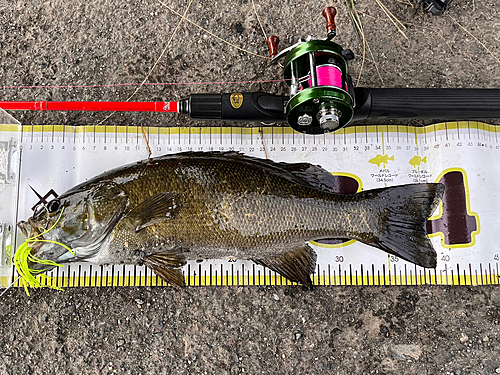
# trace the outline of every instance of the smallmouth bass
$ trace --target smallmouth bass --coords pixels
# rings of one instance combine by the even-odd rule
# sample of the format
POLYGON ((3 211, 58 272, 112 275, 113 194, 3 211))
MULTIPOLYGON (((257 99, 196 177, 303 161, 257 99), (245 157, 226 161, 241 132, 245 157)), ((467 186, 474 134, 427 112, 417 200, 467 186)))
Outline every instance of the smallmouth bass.
POLYGON ((440 184, 413 184, 370 190, 354 194, 338 194, 333 192, 332 175, 320 167, 305 163, 280 163, 231 152, 191 152, 169 155, 125 166, 95 177, 71 189, 46 204, 39 204, 31 218, 17 224, 28 239, 37 236, 45 241, 32 242, 28 263, 30 270, 47 271, 54 265, 36 262, 31 258, 58 263, 84 261, 99 264, 145 264, 166 281, 174 285, 185 285, 180 268, 188 261, 232 257, 254 261, 271 269, 290 280, 312 286, 310 275, 314 272, 316 255, 306 241, 334 238, 354 239, 424 267, 435 268, 437 256, 423 226, 440 202, 445 187, 440 184))

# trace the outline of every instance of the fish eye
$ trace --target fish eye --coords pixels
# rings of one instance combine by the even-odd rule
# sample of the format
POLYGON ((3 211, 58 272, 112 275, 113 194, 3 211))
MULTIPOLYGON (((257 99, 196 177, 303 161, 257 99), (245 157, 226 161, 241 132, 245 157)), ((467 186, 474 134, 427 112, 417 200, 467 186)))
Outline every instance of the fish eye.
POLYGON ((54 213, 58 211, 61 205, 59 200, 58 199, 54 199, 47 203, 47 209, 49 213, 54 213))

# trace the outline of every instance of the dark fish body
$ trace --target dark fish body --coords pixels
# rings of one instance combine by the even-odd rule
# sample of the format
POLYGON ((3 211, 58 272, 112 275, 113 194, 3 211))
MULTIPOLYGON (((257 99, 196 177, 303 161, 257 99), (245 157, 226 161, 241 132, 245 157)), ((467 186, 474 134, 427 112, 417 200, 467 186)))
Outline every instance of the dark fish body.
MULTIPOLYGON (((321 168, 306 163, 294 164, 278 163, 233 153, 185 153, 166 156, 117 169, 96 177, 62 194, 57 203, 65 209, 53 235, 76 252, 76 257, 70 257, 59 250, 52 254, 52 260, 69 261, 87 261, 99 264, 146 264, 171 283, 180 283, 178 268, 188 259, 206 259, 228 257, 253 260, 269 267, 293 280, 307 283, 314 268, 315 256, 306 241, 330 238, 351 238, 384 250, 425 267, 436 267, 436 254, 424 230, 424 223, 436 207, 443 192, 443 186, 438 184, 415 184, 379 189, 349 195, 333 193, 332 175, 321 168), (79 228, 79 220, 85 222, 79 228)), ((53 223, 60 210, 30 219, 38 225, 44 220, 53 223)), ((47 258, 50 251, 41 247, 36 256, 47 258)))

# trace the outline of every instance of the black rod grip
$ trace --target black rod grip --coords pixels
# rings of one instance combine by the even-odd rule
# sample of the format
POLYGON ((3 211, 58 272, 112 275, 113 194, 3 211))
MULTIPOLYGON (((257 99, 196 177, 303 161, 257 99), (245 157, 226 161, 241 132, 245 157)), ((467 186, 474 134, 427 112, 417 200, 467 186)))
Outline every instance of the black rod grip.
POLYGON ((355 89, 356 104, 353 122, 365 119, 433 119, 444 120, 489 119, 500 118, 500 89, 461 89, 397 88, 359 88, 355 89))
POLYGON ((192 119, 209 120, 243 121, 254 122, 286 122, 285 106, 288 100, 288 96, 281 96, 260 92, 245 92, 241 93, 207 94, 193 94, 187 99, 179 101, 179 113, 188 114, 192 119))

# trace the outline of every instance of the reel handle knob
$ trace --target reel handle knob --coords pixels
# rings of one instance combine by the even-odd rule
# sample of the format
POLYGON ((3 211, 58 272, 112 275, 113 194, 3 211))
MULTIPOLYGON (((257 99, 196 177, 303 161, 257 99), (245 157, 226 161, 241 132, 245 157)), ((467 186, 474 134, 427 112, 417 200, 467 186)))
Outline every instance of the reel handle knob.
POLYGON ((270 53, 270 59, 272 59, 278 54, 278 50, 279 38, 276 36, 269 36, 266 41, 269 47, 270 53))
POLYGON ((337 11, 335 7, 326 7, 322 12, 323 17, 326 19, 327 25, 326 24, 327 32, 327 39, 329 40, 333 38, 336 34, 336 28, 335 19, 334 19, 337 13, 337 11))

